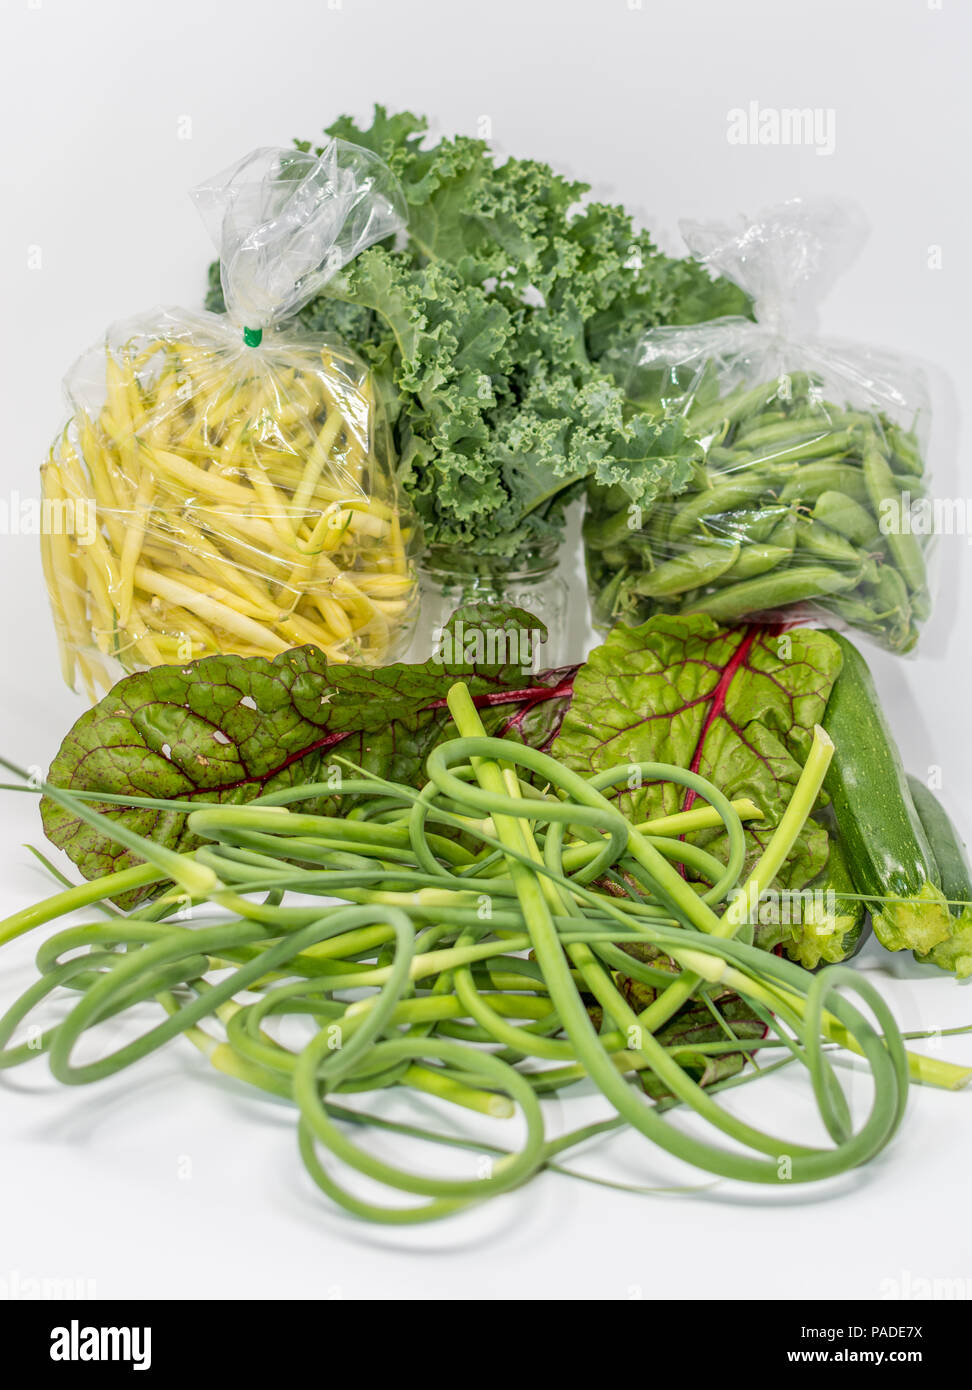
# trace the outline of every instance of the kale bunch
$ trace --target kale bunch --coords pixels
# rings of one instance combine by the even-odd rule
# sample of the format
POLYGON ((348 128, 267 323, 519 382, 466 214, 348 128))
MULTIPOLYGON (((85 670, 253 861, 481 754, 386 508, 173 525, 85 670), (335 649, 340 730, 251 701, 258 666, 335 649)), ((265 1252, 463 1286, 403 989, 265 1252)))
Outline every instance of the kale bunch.
MULTIPOLYGON (((618 371, 645 328, 749 311, 744 293, 725 281, 713 281, 696 261, 664 257, 621 207, 583 200, 590 186, 561 176, 544 163, 510 158, 498 164, 486 141, 461 136, 426 145, 427 121, 408 112, 390 115, 380 105, 366 130, 343 116, 325 132, 371 149, 387 162, 402 182, 410 214, 404 245, 379 244, 358 255, 298 316, 305 329, 336 333, 360 352, 372 369, 393 430, 401 479, 424 524, 426 541, 486 561, 515 556, 562 532, 564 508, 589 479, 620 484, 641 504, 688 481, 694 452, 675 421, 657 422, 625 402, 618 371)), ((212 268, 208 308, 222 309, 217 266, 212 268)))

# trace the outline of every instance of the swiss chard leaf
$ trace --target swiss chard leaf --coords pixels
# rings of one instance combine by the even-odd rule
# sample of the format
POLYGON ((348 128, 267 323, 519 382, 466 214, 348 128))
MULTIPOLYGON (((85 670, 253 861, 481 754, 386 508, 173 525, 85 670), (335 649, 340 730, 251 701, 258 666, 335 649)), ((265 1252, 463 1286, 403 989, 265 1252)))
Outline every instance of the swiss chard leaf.
MULTIPOLYGON (((336 753, 378 774, 411 785, 422 785, 427 754, 454 731, 444 698, 451 683, 464 679, 479 708, 487 730, 542 746, 551 742, 569 698, 574 668, 527 676, 517 664, 472 665, 435 659, 415 665, 398 664, 375 670, 328 664, 319 649, 305 645, 271 660, 217 655, 183 666, 161 666, 126 677, 72 726, 52 764, 48 780, 60 787, 120 795, 242 804, 265 792, 325 780, 336 753)), ((135 856, 46 797, 41 805, 44 830, 88 878, 128 866, 135 856)), ((143 835, 179 851, 196 845, 182 812, 144 808, 118 808, 105 803, 98 808, 143 835)), ((492 626, 535 627, 537 621, 518 610, 482 611, 471 606, 459 611, 468 632, 480 620, 492 626)), ((305 809, 333 815, 343 803, 333 794, 305 803, 305 809)))
MULTIPOLYGON (((574 682, 574 698, 551 751, 568 765, 589 776, 620 764, 661 761, 696 770, 731 798, 751 797, 763 813, 763 820, 747 827, 747 868, 758 857, 789 801, 841 664, 840 649, 825 633, 801 627, 780 635, 767 628, 723 629, 705 616, 658 616, 639 627, 617 627, 581 668, 574 682)), ((777 881, 780 887, 802 888, 826 865, 829 839, 823 826, 808 822, 777 881)), ((672 783, 653 783, 616 794, 623 812, 636 820, 670 814, 691 804, 693 798, 672 783)), ((720 857, 725 855, 724 835, 710 830, 692 837, 720 857)))

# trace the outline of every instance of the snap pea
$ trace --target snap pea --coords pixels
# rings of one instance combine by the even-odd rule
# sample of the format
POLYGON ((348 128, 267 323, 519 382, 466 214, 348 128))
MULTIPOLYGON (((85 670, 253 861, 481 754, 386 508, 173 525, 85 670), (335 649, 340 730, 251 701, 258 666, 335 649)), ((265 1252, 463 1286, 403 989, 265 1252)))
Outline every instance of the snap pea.
POLYGON ((807 420, 802 422, 789 415, 782 415, 778 418, 771 420, 765 417, 758 423, 739 435, 735 442, 739 444, 744 444, 747 449, 754 450, 765 444, 789 444, 794 448, 812 442, 818 442, 822 438, 830 438, 832 433, 824 422, 807 420))
POLYGON ((799 516, 794 506, 786 508, 786 514, 778 525, 772 532, 769 538, 772 544, 783 547, 791 551, 795 548, 799 516))
MULTIPOLYGON (((605 564, 615 568, 623 566, 631 559, 628 550, 618 547, 614 547, 603 550, 602 557, 605 564)), ((650 564, 651 560, 650 550, 645 549, 642 558, 644 562, 650 564)))
POLYGON ((626 567, 619 567, 598 592, 596 618, 612 623, 620 611, 622 589, 628 576, 628 571, 626 567))
POLYGON ((758 543, 768 541, 772 533, 780 522, 790 514, 790 508, 786 505, 768 504, 761 507, 730 512, 713 519, 711 525, 721 533, 738 539, 743 543, 758 543))
POLYGON ((877 603, 887 616, 898 614, 905 625, 910 621, 911 607, 907 586, 899 571, 891 564, 880 565, 873 587, 873 592, 877 603))
POLYGON ((690 410, 686 418, 691 428, 701 434, 724 421, 731 423, 737 422, 759 411, 779 393, 779 381, 772 381, 747 390, 741 387, 710 406, 690 410))
POLYGON ((931 599, 927 589, 912 594, 911 599, 912 614, 915 620, 920 623, 926 621, 930 615, 931 609, 931 599))
POLYGON ((890 565, 879 569, 879 583, 861 588, 849 594, 841 594, 820 599, 821 607, 842 617, 847 623, 880 639, 895 651, 904 652, 911 650, 917 639, 917 631, 902 579, 890 565), (900 590, 894 592, 895 581, 900 590), (904 599, 903 607, 899 601, 899 597, 904 599))
POLYGON ((795 565, 786 569, 774 571, 720 590, 714 594, 704 596, 682 611, 703 612, 719 622, 733 623, 751 614, 775 611, 793 604, 838 591, 853 584, 853 578, 825 565, 795 565))
MULTIPOLYGON (((663 499, 650 510, 643 533, 628 533, 626 494, 592 487, 588 571, 599 621, 609 608, 609 618, 640 622, 654 611, 705 610, 710 597, 720 613, 742 611, 751 591, 741 585, 783 574, 793 602, 834 595, 826 606, 896 650, 909 650, 930 607, 925 575, 924 540, 905 530, 897 518, 904 502, 927 493, 917 436, 882 413, 822 399, 822 379, 803 373, 781 376, 752 387, 742 385, 718 399, 719 371, 713 362, 703 371, 703 384, 682 418, 704 450, 693 466, 693 484, 683 493, 663 499), (723 570, 715 542, 740 544, 737 558, 723 570), (838 572, 830 583, 810 577, 824 567, 838 572), (624 567, 624 581, 615 583, 615 570, 624 567)), ((755 597, 763 603, 766 591, 757 588, 755 597)))
POLYGON ((757 462, 778 463, 786 461, 817 460, 840 455, 854 444, 855 435, 851 432, 835 432, 827 428, 819 428, 815 433, 802 442, 797 443, 757 456, 757 462))
POLYGON ((887 423, 884 428, 891 453, 891 460, 895 473, 904 472, 921 475, 924 471, 924 464, 915 434, 891 423, 887 423), (900 469, 893 466, 900 463, 900 469))
POLYGON ((893 472, 893 479, 899 493, 910 493, 913 498, 920 498, 926 496, 926 489, 923 477, 918 474, 899 472, 893 472))
POLYGON ((841 595, 828 598, 823 602, 826 608, 844 618, 849 624, 869 630, 874 629, 888 616, 887 612, 881 612, 875 600, 868 600, 855 595, 841 595))
POLYGON ((857 547, 838 532, 819 522, 805 518, 798 522, 796 532, 796 547, 812 556, 858 577, 862 575, 865 557, 857 547))
POLYGON ((900 503, 892 472, 887 460, 877 447, 872 445, 865 450, 863 460, 863 473, 873 509, 878 517, 888 549, 909 589, 915 593, 926 590, 927 579, 923 552, 917 536, 903 529, 900 503))
POLYGON ((728 581, 732 581, 753 578, 776 568, 788 561, 792 553, 792 549, 785 546, 764 543, 749 545, 741 549, 736 560, 717 582, 721 585, 728 581))
POLYGON ((842 535, 857 546, 867 549, 877 549, 882 543, 879 529, 870 511, 853 498, 835 490, 828 490, 819 495, 813 509, 814 519, 842 535))
POLYGON ((766 481, 762 474, 748 471, 742 475, 723 482, 690 496, 689 500, 678 508, 669 527, 669 537, 673 540, 691 533, 704 518, 717 516, 738 506, 758 500, 767 490, 766 481))
POLYGON ((630 540, 634 529, 631 525, 631 513, 625 508, 596 519, 591 517, 585 518, 584 537, 586 544, 597 549, 606 549, 622 545, 630 540))
POLYGON ((718 470, 725 468, 745 466, 748 461, 748 457, 741 454, 739 450, 732 447, 727 447, 723 445, 711 445, 708 451, 706 461, 709 466, 718 470))
POLYGON ((859 502, 869 503, 869 495, 861 467, 836 457, 815 461, 805 466, 788 471, 779 494, 780 502, 799 501, 814 504, 821 494, 827 491, 841 492, 859 502))
POLYGON ((792 417, 782 410, 766 411, 750 424, 742 425, 738 428, 735 439, 737 444, 744 443, 748 445, 762 429, 788 420, 792 417))
POLYGON ((740 554, 739 542, 730 543, 714 541, 707 544, 688 547, 681 553, 641 575, 632 585, 632 591, 647 597, 668 597, 710 583, 733 566, 740 554))

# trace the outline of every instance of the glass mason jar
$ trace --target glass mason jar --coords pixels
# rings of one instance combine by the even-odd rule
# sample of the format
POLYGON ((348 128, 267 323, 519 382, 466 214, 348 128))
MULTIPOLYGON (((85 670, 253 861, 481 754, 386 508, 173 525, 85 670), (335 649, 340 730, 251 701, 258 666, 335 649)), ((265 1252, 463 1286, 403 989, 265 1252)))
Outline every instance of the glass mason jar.
MULTIPOLYGON (((540 621, 526 640, 529 646, 509 658, 536 671, 566 664, 568 588, 558 571, 558 543, 553 539, 508 559, 475 557, 454 547, 432 546, 419 561, 421 605, 418 629, 410 654, 412 660, 424 660, 442 650, 442 634, 455 610, 470 604, 516 606, 540 621), (541 624, 546 630, 545 641, 539 631, 541 624)), ((480 634, 465 624, 460 640, 469 660, 491 663, 498 653, 490 648, 487 630, 480 634)), ((505 660, 501 650, 498 660, 505 660)))

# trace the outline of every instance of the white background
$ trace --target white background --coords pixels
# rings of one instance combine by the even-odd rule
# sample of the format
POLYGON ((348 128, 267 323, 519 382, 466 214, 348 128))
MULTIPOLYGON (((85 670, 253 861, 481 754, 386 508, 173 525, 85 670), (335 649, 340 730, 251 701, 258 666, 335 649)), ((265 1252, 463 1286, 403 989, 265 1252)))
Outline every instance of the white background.
MULTIPOLYGON (((936 375, 937 468, 961 494, 963 385, 971 379, 967 131, 972 123, 969 7, 958 0, 641 0, 344 0, 341 8, 298 0, 169 0, 163 5, 120 0, 3 0, 0 37, 3 458, 0 497, 33 493, 37 467, 61 418, 60 375, 110 321, 161 301, 198 307, 210 250, 185 190, 254 146, 313 136, 341 110, 364 116, 374 100, 428 112, 437 131, 473 133, 487 116, 496 150, 547 160, 633 208, 667 249, 678 249, 678 218, 749 212, 797 192, 854 196, 871 224, 870 242, 822 307, 823 330, 897 349, 947 369, 955 388, 936 375), (836 151, 728 145, 727 111, 754 100, 765 106, 834 108, 836 151)), ((915 1092, 902 1136, 873 1166, 826 1190, 763 1193, 725 1185, 698 1195, 628 1196, 551 1176, 448 1225, 390 1235, 342 1221, 302 1176, 287 1110, 239 1095, 181 1044, 112 1083, 81 1092, 55 1091, 41 1063, 0 1079, 0 1295, 33 1278, 94 1280, 100 1296, 441 1297, 875 1297, 945 1277, 972 1280, 967 1191, 972 1095, 915 1092)), ((943 767, 943 799, 966 827, 972 822, 972 749, 965 715, 971 671, 965 639, 972 608, 965 539, 945 544, 938 607, 919 660, 874 656, 874 668, 911 770, 943 767)), ((34 536, 0 536, 2 753, 45 767, 82 705, 61 683, 34 536)), ((872 951, 863 960, 910 1029, 972 1022, 969 990, 872 951)), ((9 911, 48 890, 20 843, 41 839, 33 800, 5 792, 0 795, 0 910, 9 911)), ((641 1184, 691 1184, 697 1177, 632 1138, 578 1157, 575 1166, 641 1184)), ((797 1081, 780 1078, 738 1093, 745 1113, 796 1138, 809 1100, 797 1081)), ((20 943, 0 956, 0 1002, 7 1003, 29 978, 30 946, 20 943)), ((972 1064, 972 1036, 943 1041, 940 1054, 972 1064)), ((579 1124, 590 1109, 572 1100, 553 1123, 579 1124)))

